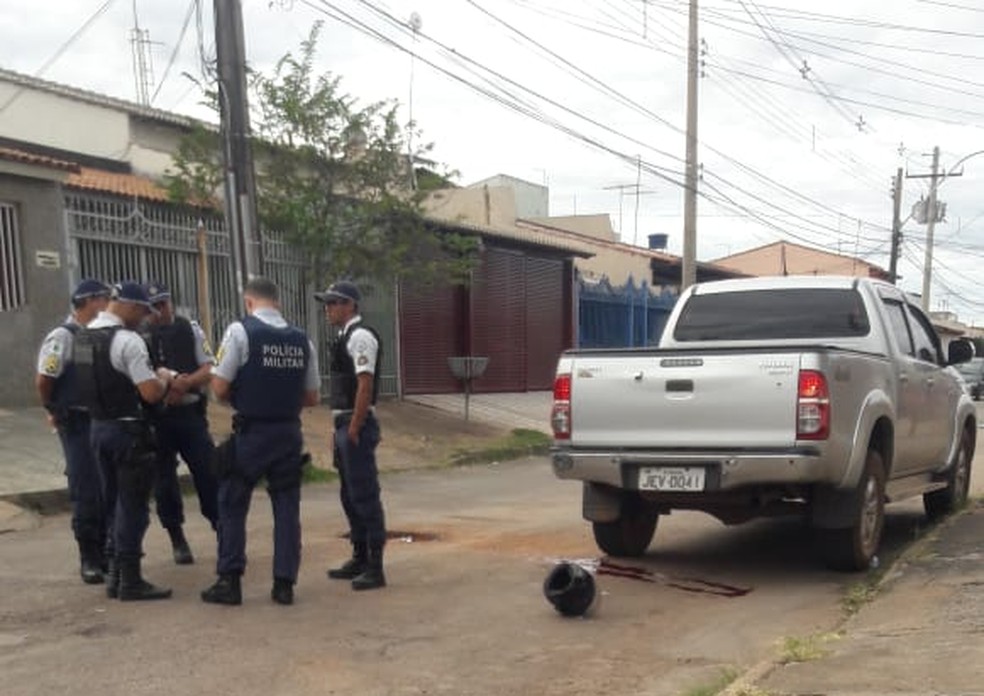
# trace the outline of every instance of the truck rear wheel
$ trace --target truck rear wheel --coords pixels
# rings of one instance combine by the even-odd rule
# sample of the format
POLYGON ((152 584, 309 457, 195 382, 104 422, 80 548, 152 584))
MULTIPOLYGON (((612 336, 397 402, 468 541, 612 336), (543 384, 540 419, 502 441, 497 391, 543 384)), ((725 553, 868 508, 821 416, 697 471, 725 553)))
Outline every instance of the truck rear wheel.
POLYGON ((947 488, 931 492, 924 495, 924 504, 927 515, 931 520, 937 520, 959 510, 966 505, 969 493, 969 487, 973 450, 972 437, 965 431, 961 439, 954 463, 947 475, 947 488))
POLYGON ((829 568, 842 571, 860 571, 868 569, 879 548, 885 518, 885 471, 881 454, 875 450, 868 450, 865 465, 855 498, 854 524, 847 528, 817 530, 820 553, 829 568))
POLYGON ((620 518, 611 522, 592 522, 594 537, 599 548, 607 555, 618 557, 637 557, 644 554, 652 541, 658 521, 659 514, 653 507, 633 496, 625 496, 622 501, 620 518))

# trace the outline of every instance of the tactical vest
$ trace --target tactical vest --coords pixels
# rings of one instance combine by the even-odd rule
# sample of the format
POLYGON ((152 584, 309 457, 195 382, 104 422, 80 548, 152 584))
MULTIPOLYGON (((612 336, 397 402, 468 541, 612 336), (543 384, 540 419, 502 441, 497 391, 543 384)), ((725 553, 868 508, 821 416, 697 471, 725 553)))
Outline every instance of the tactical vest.
POLYGON ((200 366, 197 359, 195 334, 190 321, 183 317, 176 316, 170 325, 153 325, 145 338, 148 346, 153 368, 164 367, 186 374, 191 374, 198 370, 200 366))
MULTIPOLYGON (((62 355, 63 367, 62 373, 54 381, 50 403, 55 413, 64 415, 70 410, 83 410, 78 389, 76 369, 72 355, 62 355)), ((67 322, 60 325, 73 336, 73 352, 76 338, 80 328, 78 324, 67 322)))
POLYGON ((84 328, 76 333, 74 356, 78 393, 82 405, 87 407, 93 420, 111 420, 125 418, 141 418, 143 414, 138 390, 129 377, 114 368, 110 357, 111 345, 116 334, 122 327, 112 326, 98 329, 84 328))
POLYGON ((379 372, 382 356, 382 344, 376 331, 360 322, 356 322, 347 328, 331 346, 331 358, 329 370, 330 382, 330 406, 332 410, 347 411, 354 409, 357 389, 356 367, 352 358, 347 349, 348 342, 355 330, 361 328, 370 332, 376 339, 378 347, 374 369, 373 391, 371 404, 375 405, 378 396, 379 386, 379 372))
POLYGON ((309 342, 304 332, 294 326, 274 327, 253 316, 248 316, 242 320, 248 340, 248 358, 246 364, 241 367, 232 384, 232 403, 238 415, 248 419, 273 421, 299 418, 303 406, 307 369, 311 358, 309 342))
POLYGON ((172 324, 152 326, 147 337, 151 360, 154 368, 163 366, 180 372, 189 374, 197 370, 200 366, 197 359, 194 331, 190 320, 176 315, 172 324))

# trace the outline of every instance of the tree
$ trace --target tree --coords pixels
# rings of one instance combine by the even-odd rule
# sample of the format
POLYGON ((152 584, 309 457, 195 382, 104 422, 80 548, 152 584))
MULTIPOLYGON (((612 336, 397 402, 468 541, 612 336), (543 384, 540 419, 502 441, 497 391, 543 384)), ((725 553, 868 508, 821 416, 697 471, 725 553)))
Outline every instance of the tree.
MULTIPOLYGON (((315 73, 314 60, 321 24, 316 23, 297 55, 287 52, 270 75, 253 73, 250 86, 253 111, 258 210, 264 229, 281 231, 310 256, 318 281, 341 277, 386 279, 409 274, 418 279, 450 278, 454 282, 465 282, 476 257, 477 238, 440 231, 421 216, 421 206, 427 187, 415 186, 412 162, 432 148, 428 145, 409 156, 405 129, 397 121, 397 102, 388 101, 362 106, 342 91, 338 76, 315 73)), ((189 134, 179 148, 166 184, 174 200, 182 202, 210 199, 221 182, 219 139, 216 133, 201 129, 189 134)), ((439 175, 430 175, 426 182, 447 181, 439 175)))

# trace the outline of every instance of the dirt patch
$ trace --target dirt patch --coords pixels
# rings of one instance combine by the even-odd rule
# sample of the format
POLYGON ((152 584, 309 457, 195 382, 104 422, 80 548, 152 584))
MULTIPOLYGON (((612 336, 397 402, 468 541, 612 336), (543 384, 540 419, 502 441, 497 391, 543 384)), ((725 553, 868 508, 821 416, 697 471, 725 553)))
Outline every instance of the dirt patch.
MULTIPOLYGON (((387 471, 422 468, 447 465, 462 450, 478 449, 492 445, 509 435, 509 430, 473 421, 465 422, 462 417, 410 402, 389 399, 380 402, 376 408, 382 431, 382 440, 377 451, 377 459, 380 470, 387 471)), ((332 468, 331 436, 332 426, 330 410, 322 406, 304 411, 302 423, 306 447, 311 454, 313 466, 324 469, 332 468)), ((211 432, 216 441, 222 441, 231 431, 231 408, 218 404, 208 406, 211 432)))

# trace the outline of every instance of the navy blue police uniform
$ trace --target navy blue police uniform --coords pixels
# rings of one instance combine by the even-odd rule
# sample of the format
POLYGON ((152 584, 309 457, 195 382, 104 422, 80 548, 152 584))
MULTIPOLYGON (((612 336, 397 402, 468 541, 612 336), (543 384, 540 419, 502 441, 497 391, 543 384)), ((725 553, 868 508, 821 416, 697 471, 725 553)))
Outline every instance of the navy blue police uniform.
MULTIPOLYGON (((378 396, 382 347, 378 332, 364 324, 360 315, 355 314, 346 322, 338 339, 330 345, 330 402, 334 423, 334 460, 340 476, 340 498, 349 525, 353 554, 351 559, 340 567, 328 571, 329 578, 350 579, 354 589, 361 590, 385 586, 385 578, 382 567, 382 556, 386 538, 385 518, 381 495, 375 451, 380 441, 380 427, 374 409, 378 396), (373 376, 370 406, 355 442, 348 436, 355 409, 359 375, 366 373, 373 376)), ((356 285, 342 280, 314 297, 325 303, 351 301, 357 306, 361 296, 356 285)))
MULTIPOLYGON (((101 312, 88 326, 77 334, 75 359, 80 397, 89 410, 91 421, 91 444, 100 472, 108 528, 107 551, 111 561, 106 595, 124 600, 162 599, 170 596, 171 591, 155 587, 141 577, 142 542, 149 520, 149 500, 156 472, 156 460, 154 435, 136 385, 157 378, 151 367, 145 343, 138 334, 125 328, 121 319, 111 312, 101 312)), ((113 300, 144 305, 150 312, 150 306, 145 289, 137 283, 126 282, 114 287, 113 300)))
MULTIPOLYGON (((178 454, 184 460, 192 476, 202 514, 216 530, 218 519, 218 485, 210 465, 214 444, 208 429, 206 396, 199 388, 187 393, 179 404, 160 405, 152 410, 158 445, 158 468, 154 494, 158 516, 163 527, 169 531, 174 549, 175 560, 180 564, 193 563, 193 557, 181 529, 185 521, 182 494, 177 474, 178 454)), ((192 374, 205 364, 214 364, 202 330, 185 317, 175 316, 172 324, 151 324, 145 335, 153 368, 164 367, 182 374, 192 374)), ((170 299, 170 293, 161 284, 149 284, 148 291, 152 305, 170 299)))
POLYGON ((253 490, 261 478, 265 478, 274 516, 274 598, 281 603, 291 603, 301 558, 300 499, 303 441, 300 417, 306 391, 317 391, 319 383, 317 361, 310 342, 303 330, 287 324, 277 310, 268 307, 259 309, 227 329, 213 373, 231 383, 231 403, 234 409, 232 454, 219 481, 219 544, 217 566, 219 583, 201 594, 205 602, 240 604, 239 580, 246 567, 246 522, 253 490))
MULTIPOLYGON (((80 575, 87 584, 102 583, 105 567, 104 550, 106 539, 106 524, 99 472, 90 444, 90 416, 79 395, 74 357, 75 336, 82 327, 71 316, 47 335, 41 347, 38 358, 38 374, 53 381, 49 399, 44 406, 53 419, 65 458, 69 494, 72 506, 72 528, 80 552, 80 575)), ((98 280, 83 280, 71 295, 74 303, 92 297, 109 297, 110 289, 98 280)))

